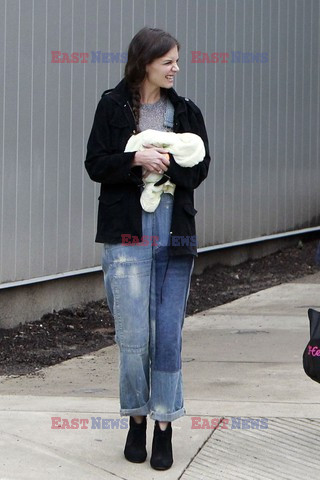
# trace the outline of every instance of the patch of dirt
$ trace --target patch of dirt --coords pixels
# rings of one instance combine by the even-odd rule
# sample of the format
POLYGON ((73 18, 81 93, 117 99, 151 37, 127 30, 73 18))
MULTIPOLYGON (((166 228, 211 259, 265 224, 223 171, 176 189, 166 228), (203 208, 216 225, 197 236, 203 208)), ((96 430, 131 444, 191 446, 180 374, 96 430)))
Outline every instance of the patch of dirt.
MULTIPOLYGON (((105 299, 74 308, 46 314, 39 320, 22 324, 12 329, 0 329, 0 375, 16 375, 35 374, 43 367, 53 365, 77 356, 86 354, 114 344, 114 323, 105 299)), ((316 263, 316 255, 319 239, 315 239, 303 242, 300 241, 294 246, 256 260, 251 260, 236 266, 222 266, 218 265, 207 269, 200 275, 192 275, 190 294, 187 309, 187 316, 224 304, 249 294, 283 283, 292 281, 300 277, 318 272, 320 268, 316 263)))

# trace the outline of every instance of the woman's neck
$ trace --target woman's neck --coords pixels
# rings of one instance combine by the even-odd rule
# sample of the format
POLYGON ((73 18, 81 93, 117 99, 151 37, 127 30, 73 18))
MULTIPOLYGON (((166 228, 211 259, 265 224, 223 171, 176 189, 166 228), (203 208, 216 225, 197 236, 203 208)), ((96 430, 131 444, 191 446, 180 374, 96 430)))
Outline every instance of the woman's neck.
POLYGON ((160 99, 161 95, 161 91, 160 87, 152 87, 145 84, 142 84, 140 88, 140 94, 141 100, 140 100, 142 104, 151 104, 155 103, 160 99))

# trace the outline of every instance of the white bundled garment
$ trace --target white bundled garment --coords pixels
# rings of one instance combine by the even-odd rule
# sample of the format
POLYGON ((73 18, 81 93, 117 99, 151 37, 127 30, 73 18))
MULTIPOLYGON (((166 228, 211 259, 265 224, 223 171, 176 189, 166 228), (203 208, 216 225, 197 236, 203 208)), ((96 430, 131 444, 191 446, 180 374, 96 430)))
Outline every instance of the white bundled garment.
MULTIPOLYGON (((163 148, 173 155, 176 162, 183 167, 192 167, 202 161, 205 156, 205 149, 204 144, 200 136, 192 133, 179 133, 158 131, 158 130, 147 129, 136 135, 132 135, 129 139, 125 148, 125 152, 140 151, 145 150, 144 144, 152 144, 153 146, 163 148)), ((140 199, 142 208, 147 212, 154 212, 160 203, 161 194, 164 192, 174 194, 175 186, 172 182, 168 181, 159 186, 153 185, 158 182, 164 175, 152 173, 143 179, 145 186, 140 199)), ((147 172, 144 170, 143 175, 147 172)))

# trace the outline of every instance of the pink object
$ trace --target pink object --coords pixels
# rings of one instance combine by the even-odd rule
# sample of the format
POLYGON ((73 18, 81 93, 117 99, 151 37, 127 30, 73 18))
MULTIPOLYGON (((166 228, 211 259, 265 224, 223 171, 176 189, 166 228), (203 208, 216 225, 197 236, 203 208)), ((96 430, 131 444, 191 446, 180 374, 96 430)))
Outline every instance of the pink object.
POLYGON ((320 356, 320 348, 317 347, 319 346, 314 346, 308 345, 308 355, 312 355, 313 357, 316 356, 320 356))

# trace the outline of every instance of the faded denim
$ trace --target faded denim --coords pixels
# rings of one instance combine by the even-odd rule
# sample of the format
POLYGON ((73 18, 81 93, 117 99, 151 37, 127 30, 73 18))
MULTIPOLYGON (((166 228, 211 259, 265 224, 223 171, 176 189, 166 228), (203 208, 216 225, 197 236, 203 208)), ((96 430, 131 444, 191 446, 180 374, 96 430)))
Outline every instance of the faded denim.
POLYGON ((102 263, 107 301, 115 321, 115 339, 119 347, 119 359, 120 415, 149 415, 152 419, 162 421, 172 421, 185 414, 181 366, 182 330, 194 261, 194 257, 190 255, 169 257, 168 250, 173 202, 173 195, 164 192, 157 210, 151 213, 142 211, 143 235, 150 237, 154 236, 158 237, 155 246, 151 242, 147 245, 104 244, 102 263))

